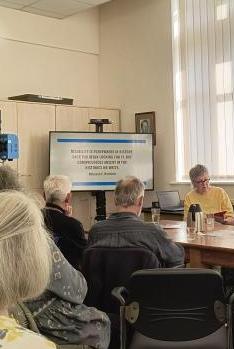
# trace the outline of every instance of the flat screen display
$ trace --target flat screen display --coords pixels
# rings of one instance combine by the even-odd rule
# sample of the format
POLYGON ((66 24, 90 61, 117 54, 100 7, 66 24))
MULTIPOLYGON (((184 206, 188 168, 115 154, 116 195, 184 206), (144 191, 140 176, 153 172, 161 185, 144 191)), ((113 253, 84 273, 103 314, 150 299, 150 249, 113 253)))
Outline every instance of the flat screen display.
POLYGON ((50 175, 66 175, 72 180, 72 191, 79 191, 114 190, 116 185, 117 181, 126 176, 135 176, 139 178, 144 182, 146 190, 153 190, 153 153, 152 134, 120 133, 105 133, 83 132, 56 132, 52 131, 50 134, 50 175))

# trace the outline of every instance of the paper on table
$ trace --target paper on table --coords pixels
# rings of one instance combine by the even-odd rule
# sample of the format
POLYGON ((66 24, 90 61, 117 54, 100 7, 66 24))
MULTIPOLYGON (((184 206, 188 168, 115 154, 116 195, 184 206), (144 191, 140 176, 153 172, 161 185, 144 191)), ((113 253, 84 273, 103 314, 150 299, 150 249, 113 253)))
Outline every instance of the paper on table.
POLYGON ((162 228, 167 229, 176 229, 180 228, 185 224, 182 222, 180 223, 164 223, 160 224, 162 228))
POLYGON ((207 236, 218 237, 225 237, 223 236, 230 238, 234 238, 234 229, 233 231, 229 230, 221 230, 217 231, 211 232, 206 233, 207 236))

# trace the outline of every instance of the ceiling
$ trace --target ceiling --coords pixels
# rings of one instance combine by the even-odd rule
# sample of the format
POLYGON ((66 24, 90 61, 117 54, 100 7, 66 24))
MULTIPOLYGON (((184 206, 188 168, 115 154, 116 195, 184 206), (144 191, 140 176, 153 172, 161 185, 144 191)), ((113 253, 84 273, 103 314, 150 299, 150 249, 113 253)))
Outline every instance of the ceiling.
POLYGON ((0 6, 15 9, 22 11, 49 17, 52 17, 60 19, 70 16, 79 12, 90 8, 104 3, 111 0, 0 0, 0 6))

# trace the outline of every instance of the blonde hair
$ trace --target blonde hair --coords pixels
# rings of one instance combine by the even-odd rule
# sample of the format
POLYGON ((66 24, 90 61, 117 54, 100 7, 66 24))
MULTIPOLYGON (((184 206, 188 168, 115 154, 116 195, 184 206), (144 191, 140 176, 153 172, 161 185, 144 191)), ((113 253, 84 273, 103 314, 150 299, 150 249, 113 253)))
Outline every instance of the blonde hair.
POLYGON ((68 193, 70 193, 72 187, 71 182, 67 176, 59 175, 55 175, 53 176, 49 176, 45 179, 44 184, 44 190, 46 201, 51 203, 58 202, 64 202, 68 193))
POLYGON ((46 287, 49 280, 51 269, 51 257, 49 237, 43 226, 43 219, 40 211, 33 200, 20 191, 2 191, 0 194, 0 309, 7 308, 19 301, 36 297, 42 293, 46 287))
POLYGON ((142 181, 136 177, 132 176, 129 176, 122 179, 117 183, 115 191, 115 202, 116 206, 128 207, 136 204, 136 202, 139 197, 144 195, 144 185, 142 181))

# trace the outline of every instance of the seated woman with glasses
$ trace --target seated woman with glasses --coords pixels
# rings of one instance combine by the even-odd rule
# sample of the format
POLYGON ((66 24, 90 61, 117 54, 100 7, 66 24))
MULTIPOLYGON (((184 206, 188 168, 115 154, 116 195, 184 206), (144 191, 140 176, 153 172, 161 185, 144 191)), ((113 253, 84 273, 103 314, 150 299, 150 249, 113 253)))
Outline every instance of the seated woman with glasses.
POLYGON ((219 213, 224 212, 224 219, 228 221, 229 217, 233 217, 233 208, 230 200, 226 192, 222 188, 214 186, 210 186, 210 180, 207 168, 203 165, 198 164, 189 170, 189 174, 191 182, 193 186, 193 190, 186 194, 184 202, 184 215, 186 219, 188 211, 191 204, 200 204, 201 208, 204 213, 219 213))

